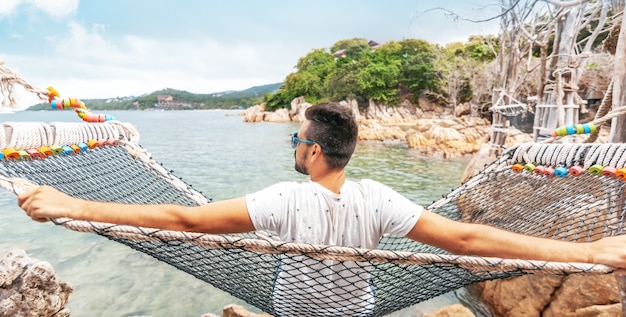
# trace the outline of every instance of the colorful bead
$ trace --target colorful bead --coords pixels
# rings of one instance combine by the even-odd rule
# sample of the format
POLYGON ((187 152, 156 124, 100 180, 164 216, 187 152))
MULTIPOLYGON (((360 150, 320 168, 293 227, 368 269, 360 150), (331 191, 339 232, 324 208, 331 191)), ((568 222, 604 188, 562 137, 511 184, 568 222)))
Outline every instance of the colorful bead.
POLYGON ((544 175, 545 169, 546 168, 542 166, 538 166, 534 169, 534 173, 540 175, 544 175))
POLYGON ((29 158, 34 160, 35 159, 41 158, 45 158, 45 154, 42 153, 37 150, 38 149, 30 148, 32 149, 28 149, 25 151, 29 154, 29 158))
POLYGON ((578 124, 574 126, 575 128, 575 133, 578 134, 584 134, 585 132, 584 126, 582 124, 578 124))
POLYGON ((6 148, 2 150, 2 152, 7 160, 19 160, 20 156, 17 150, 13 148, 6 148))
POLYGON ((83 142, 81 142, 76 145, 80 148, 80 152, 84 152, 88 150, 89 150, 90 147, 85 143, 83 142))
POLYGON ((74 153, 74 150, 70 147, 71 146, 65 145, 61 147, 62 149, 61 155, 70 155, 74 153))
POLYGON ((523 169, 529 172, 533 172, 536 167, 535 165, 531 163, 526 163, 528 164, 525 164, 523 168, 525 168, 523 169))
POLYGON ((53 155, 58 155, 63 154, 63 148, 55 144, 52 145, 50 145, 49 148, 53 151, 53 155))
POLYGON ((591 123, 587 124, 582 124, 572 125, 560 127, 556 129, 551 133, 552 137, 572 135, 574 134, 595 133, 597 130, 597 126, 591 123))
POLYGON ((24 150, 20 150, 22 149, 18 150, 17 151, 19 155, 21 160, 22 159, 25 160, 25 159, 29 159, 31 158, 29 154, 29 153, 24 150))
POLYGON ((592 166, 589 168, 590 175, 591 174, 595 176, 601 175, 602 171, 604 168, 603 166, 599 164, 596 164, 592 166))
POLYGON ((98 146, 98 141, 92 139, 87 142, 88 147, 91 149, 92 149, 98 146))
POLYGON ((574 166, 569 168, 569 173, 574 176, 576 177, 581 175, 583 172, 584 171, 583 167, 579 166, 574 166))
POLYGON ((550 177, 552 177, 554 174, 554 170, 552 168, 548 167, 546 167, 544 171, 544 175, 550 177))
POLYGON ((567 169, 563 167, 558 167, 554 172, 555 175, 561 178, 567 177, 568 171, 567 169))
POLYGON ((605 166, 601 173, 604 176, 613 178, 615 175, 617 169, 616 168, 611 166, 607 166, 606 168, 605 166))
POLYGON ((46 146, 42 146, 37 149, 39 152, 46 156, 49 156, 55 154, 50 148, 46 146))
POLYGON ((622 181, 626 181, 626 168, 621 168, 617 170, 615 174, 616 178, 617 178, 622 181))
POLYGON ((59 97, 60 95, 58 91, 54 88, 50 86, 45 89, 48 91, 48 102, 50 103, 55 97, 59 97))
POLYGON ((586 134, 591 133, 591 130, 589 125, 583 125, 583 132, 586 134))

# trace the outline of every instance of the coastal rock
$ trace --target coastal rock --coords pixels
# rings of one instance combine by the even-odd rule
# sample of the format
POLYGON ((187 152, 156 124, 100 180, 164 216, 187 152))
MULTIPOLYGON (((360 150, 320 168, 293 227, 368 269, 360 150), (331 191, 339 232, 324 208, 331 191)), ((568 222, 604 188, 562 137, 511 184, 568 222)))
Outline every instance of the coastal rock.
POLYGON ((491 308, 495 316, 542 316, 546 317, 569 316, 575 317, 590 316, 620 316, 621 306, 617 284, 613 275, 596 275, 592 276, 579 274, 575 274, 564 277, 563 276, 536 274, 510 279, 489 281, 476 285, 481 291, 481 298, 484 303, 491 308), (616 314, 610 314, 615 311, 619 312, 616 314))
POLYGON ((250 312, 243 307, 238 305, 237 305, 232 304, 225 307, 224 306, 222 317, 272 317, 272 315, 265 313, 258 314, 250 312))
POLYGON ((305 118, 304 114, 307 108, 311 106, 311 104, 305 101, 303 97, 299 97, 292 100, 292 101, 290 105, 291 106, 291 110, 289 111, 290 119, 291 121, 296 122, 303 122, 305 118))
POLYGON ((455 304, 438 309, 430 313, 423 315, 423 317, 475 317, 475 314, 473 313, 467 308, 460 304, 455 304))
POLYGON ((366 119, 371 119, 378 120, 383 123, 390 124, 398 124, 410 122, 412 123, 424 113, 406 100, 399 106, 390 106, 383 104, 379 104, 373 101, 370 101, 368 106, 363 114, 366 119))
POLYGON ((268 113, 264 116, 264 120, 270 122, 279 122, 277 123, 291 122, 291 119, 287 110, 288 109, 280 109, 273 112, 268 113))
POLYGON ((265 116, 267 113, 265 110, 265 103, 264 103, 260 105, 256 105, 247 109, 242 112, 242 114, 244 117, 244 122, 261 122, 265 121, 265 116))
POLYGON ((489 141, 490 124, 487 120, 478 118, 465 118, 445 119, 419 119, 411 130, 407 132, 406 140, 408 148, 413 148, 418 150, 424 154, 432 156, 441 155, 446 158, 461 156, 478 152, 482 144, 489 141))
POLYGON ((407 133, 398 126, 392 125, 384 125, 375 120, 365 120, 359 124, 359 131, 358 140, 404 140, 407 133))
MULTIPOLYGON (((361 110, 356 100, 343 101, 339 103, 352 108, 359 125, 359 140, 376 140, 380 141, 397 140, 405 142, 409 148, 417 149, 425 155, 450 158, 477 153, 483 144, 489 142, 491 130, 491 124, 488 119, 466 116, 453 118, 450 108, 437 105, 422 97, 416 106, 406 100, 398 106, 391 106, 370 101, 365 109, 361 110)), ((292 100, 289 110, 266 111, 265 104, 258 105, 245 110, 243 114, 245 122, 304 122, 304 113, 310 105, 302 96, 292 100)), ((514 128, 510 128, 508 139, 508 144, 525 142, 531 139, 529 135, 525 134, 514 128), (514 136, 524 136, 518 139, 514 136)), ((457 107, 457 111, 467 112, 470 104, 462 104, 457 107)))
POLYGON ((65 308, 73 291, 72 287, 65 283, 59 281, 54 269, 49 263, 30 258, 23 250, 12 250, 0 262, 0 317, 41 316, 63 317, 70 316, 69 310, 65 308))

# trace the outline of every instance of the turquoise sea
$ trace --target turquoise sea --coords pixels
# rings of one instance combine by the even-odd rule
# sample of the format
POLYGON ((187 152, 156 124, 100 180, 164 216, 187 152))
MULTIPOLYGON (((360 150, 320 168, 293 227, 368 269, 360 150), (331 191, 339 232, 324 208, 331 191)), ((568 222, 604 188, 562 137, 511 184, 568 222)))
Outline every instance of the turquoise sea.
MULTIPOLYGON (((171 316, 198 317, 208 312, 220 315, 223 307, 231 303, 242 305, 254 312, 258 310, 223 292, 185 273, 129 248, 93 234, 77 233, 49 223, 43 224, 32 221, 16 206, 16 197, 0 188, 0 257, 12 249, 23 249, 32 257, 49 262, 56 270, 61 279, 73 286, 74 291, 68 307, 74 317, 89 316, 117 317, 126 316, 171 316)), ((295 123, 245 123, 237 111, 218 110, 214 111, 116 111, 107 113, 122 121, 132 123, 141 133, 140 144, 150 152, 154 159, 210 198, 217 200, 241 196, 280 181, 307 179, 293 170, 293 151, 289 145, 289 134, 300 127, 295 123)), ((355 155, 346 171, 349 178, 371 178, 385 183, 419 204, 427 205, 440 198, 458 185, 468 159, 441 160, 424 157, 400 142, 363 142, 358 144, 355 155)), ((73 111, 24 111, 11 114, 0 114, 1 122, 22 121, 54 122, 56 121, 80 121, 73 111)), ((444 295, 429 301, 393 314, 393 316, 411 316, 443 306, 463 301, 463 291, 444 295)))

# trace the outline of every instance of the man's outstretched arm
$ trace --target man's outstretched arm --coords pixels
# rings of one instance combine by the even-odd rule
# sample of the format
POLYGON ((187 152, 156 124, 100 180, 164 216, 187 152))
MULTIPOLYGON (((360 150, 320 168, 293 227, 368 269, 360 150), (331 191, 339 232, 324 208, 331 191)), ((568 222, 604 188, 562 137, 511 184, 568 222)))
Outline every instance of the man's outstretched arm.
POLYGON ((161 204, 143 205, 88 201, 69 196, 49 186, 41 186, 18 196, 18 205, 33 219, 39 221, 45 221, 49 218, 57 218, 64 217, 81 220, 172 230, 220 234, 221 233, 234 233, 254 231, 254 227, 248 213, 246 202, 244 197, 210 203, 202 206, 190 207, 172 204, 161 204))
POLYGON ((618 268, 626 268, 626 236, 620 236, 610 237, 589 243, 575 243, 544 238, 539 238, 507 231, 485 225, 464 223, 451 220, 431 212, 424 210, 422 215, 407 237, 423 243, 432 245, 456 254, 506 258, 564 262, 600 263, 618 268))

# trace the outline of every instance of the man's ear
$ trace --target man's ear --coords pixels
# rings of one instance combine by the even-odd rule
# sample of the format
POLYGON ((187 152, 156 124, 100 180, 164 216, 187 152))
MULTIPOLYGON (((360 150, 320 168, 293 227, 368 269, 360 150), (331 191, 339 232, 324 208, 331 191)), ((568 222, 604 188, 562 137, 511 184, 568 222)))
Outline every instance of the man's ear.
POLYGON ((318 158, 319 156, 322 152, 321 146, 320 145, 316 143, 317 144, 313 144, 312 149, 313 147, 311 154, 311 158, 318 158))

